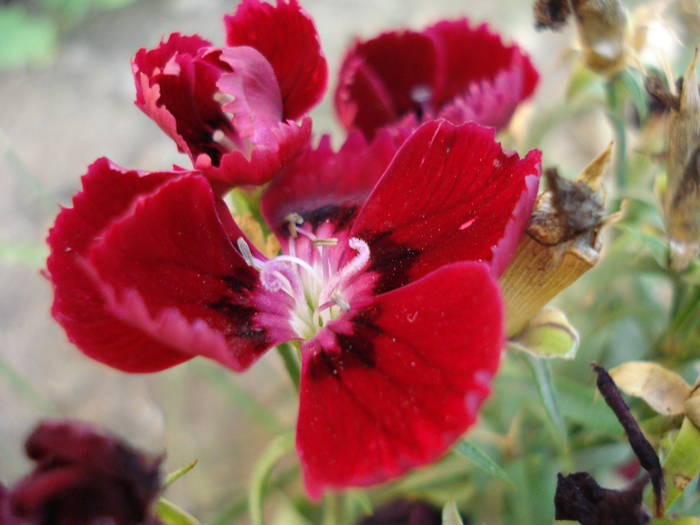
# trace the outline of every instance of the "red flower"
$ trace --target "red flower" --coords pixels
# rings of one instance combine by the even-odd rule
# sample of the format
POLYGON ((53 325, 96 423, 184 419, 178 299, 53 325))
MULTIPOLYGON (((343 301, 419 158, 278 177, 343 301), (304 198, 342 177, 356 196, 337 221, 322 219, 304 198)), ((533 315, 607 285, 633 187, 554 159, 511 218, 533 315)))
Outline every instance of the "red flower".
POLYGON ((259 184, 266 182, 308 142, 312 123, 305 114, 319 99, 325 89, 327 68, 313 23, 295 0, 278 0, 276 7, 256 0, 244 0, 238 7, 236 14, 225 18, 228 47, 218 49, 198 36, 185 36, 175 33, 153 50, 139 49, 132 62, 137 92, 136 104, 173 138, 180 150, 190 156, 196 168, 204 172, 217 189, 224 190, 234 185, 259 184))
POLYGON ((408 31, 386 32, 373 39, 363 42, 358 41, 348 52, 342 64, 335 96, 336 111, 343 125, 349 129, 355 127, 370 137, 382 126, 398 122, 411 126, 418 122, 440 117, 457 124, 472 121, 499 129, 506 125, 518 104, 532 94, 538 80, 538 74, 528 57, 515 45, 505 46, 500 37, 483 24, 473 29, 466 19, 453 21, 442 21, 420 32, 408 31))
POLYGON ((107 522, 117 525, 157 525, 158 521, 151 517, 150 510, 160 489, 159 467, 160 459, 147 457, 115 438, 95 430, 83 423, 67 421, 48 421, 41 424, 28 438, 26 444, 27 455, 36 463, 34 470, 22 479, 8 492, 0 486, 0 525, 85 525, 107 522))
POLYGON ((307 488, 316 497, 324 488, 377 483, 438 458, 474 421, 498 365, 503 338, 502 307, 496 279, 508 263, 530 214, 540 170, 540 154, 534 150, 523 159, 494 143, 494 131, 471 123, 458 127, 435 120, 420 127, 393 155, 402 138, 383 132, 369 145, 356 134, 334 155, 327 140, 298 157, 268 189, 263 199, 263 212, 282 243, 283 255, 266 260, 234 224, 226 207, 204 178, 190 173, 142 174, 124 171, 102 160, 93 165, 83 180, 84 189, 59 216, 48 240, 53 250, 47 265, 56 290, 53 314, 83 351, 104 362, 126 371, 157 371, 199 354, 239 371, 248 367, 271 346, 287 340, 301 340, 302 372, 297 444, 307 488))

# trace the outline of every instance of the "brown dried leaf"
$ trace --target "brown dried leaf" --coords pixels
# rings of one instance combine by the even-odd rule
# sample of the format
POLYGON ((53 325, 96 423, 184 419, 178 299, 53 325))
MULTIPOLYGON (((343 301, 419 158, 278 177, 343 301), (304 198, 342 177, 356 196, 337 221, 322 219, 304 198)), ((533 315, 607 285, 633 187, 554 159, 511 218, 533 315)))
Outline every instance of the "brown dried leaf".
POLYGON ((610 370, 610 374, 618 385, 626 394, 643 399, 649 406, 662 415, 676 415, 685 413, 684 404, 691 391, 690 386, 677 374, 653 362, 631 361, 610 370))

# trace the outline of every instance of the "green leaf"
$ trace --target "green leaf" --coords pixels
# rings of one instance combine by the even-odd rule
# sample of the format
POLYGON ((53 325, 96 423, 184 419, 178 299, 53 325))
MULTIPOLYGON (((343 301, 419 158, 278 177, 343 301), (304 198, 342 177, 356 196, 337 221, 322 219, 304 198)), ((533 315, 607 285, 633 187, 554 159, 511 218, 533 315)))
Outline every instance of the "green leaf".
POLYGON ((646 90, 643 84, 644 81, 641 74, 637 74, 630 69, 625 69, 619 74, 618 78, 625 92, 634 106, 642 123, 646 120, 648 113, 648 108, 646 90))
POLYGON ((7 69, 22 66, 26 64, 36 64, 45 63, 49 61, 55 50, 57 42, 57 34, 56 29, 49 19, 28 14, 21 6, 5 6, 0 9, 0 65, 0 69, 7 69))
POLYGON ((689 484, 700 472, 700 430, 686 417, 671 448, 662 465, 666 482, 666 508, 669 509, 689 484))
POLYGON ((279 460, 287 454, 293 447, 294 439, 292 434, 284 434, 273 439, 258 459, 253 469, 249 489, 248 497, 250 518, 252 525, 264 525, 263 505, 267 487, 267 481, 271 472, 279 460))
POLYGON ((485 452, 479 447, 472 442, 462 438, 454 447, 453 450, 469 460, 480 469, 492 476, 502 480, 512 486, 514 485, 511 479, 505 471, 485 452))
POLYGON ((166 499, 161 497, 156 504, 156 516, 166 525, 200 525, 199 521, 187 512, 176 505, 172 502, 166 499))
POLYGON ((558 378, 556 382, 557 398, 563 417, 570 421, 581 425, 597 434, 605 434, 615 437, 621 436, 622 429, 617 420, 600 396, 595 396, 595 387, 581 384, 565 378, 558 378))
POLYGON ((178 479, 186 474, 196 466, 199 460, 194 459, 191 463, 167 475, 163 483, 163 489, 168 487, 178 479))
POLYGON ((548 362, 544 360, 530 355, 524 354, 525 357, 529 364, 534 375, 540 396, 548 416, 554 427, 560 440, 566 448, 568 440, 566 426, 562 417, 557 398, 557 395, 554 387, 548 362))
POLYGON ((460 515, 454 500, 452 500, 445 504, 442 510, 442 525, 464 525, 460 515))

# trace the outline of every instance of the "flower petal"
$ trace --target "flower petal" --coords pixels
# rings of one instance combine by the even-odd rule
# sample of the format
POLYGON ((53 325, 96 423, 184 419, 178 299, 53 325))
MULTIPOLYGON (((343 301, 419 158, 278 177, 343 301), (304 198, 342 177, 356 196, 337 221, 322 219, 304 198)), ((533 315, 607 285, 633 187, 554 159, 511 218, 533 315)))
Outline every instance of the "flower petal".
MULTIPOLYGON (((474 28, 470 27, 468 19, 461 19, 452 21, 443 21, 427 28, 424 33, 433 39, 437 48, 439 71, 438 76, 443 79, 441 88, 437 96, 436 105, 441 106, 450 102, 457 97, 468 96, 475 86, 480 94, 490 96, 490 91, 495 90, 499 98, 507 98, 511 104, 506 108, 497 106, 491 107, 493 111, 500 110, 508 114, 504 121, 493 123, 494 118, 489 115, 480 115, 476 112, 480 124, 502 127, 508 120, 518 103, 531 95, 536 87, 539 75, 529 59, 517 45, 505 46, 500 35, 491 31, 486 23, 474 28), (510 83, 496 82, 499 75, 507 78, 510 83)), ((477 97, 473 104, 480 103, 477 97)), ((453 123, 459 124, 465 121, 453 123)))
POLYGON ((277 0, 276 6, 256 0, 243 0, 238 6, 234 15, 228 15, 224 17, 228 46, 250 46, 262 53, 272 66, 280 86, 283 102, 285 119, 297 119, 303 115, 320 100, 326 88, 327 76, 327 63, 322 53, 317 31, 311 18, 300 6, 297 0, 277 0))
POLYGON ((323 136, 317 148, 306 150, 287 166, 271 183, 262 198, 262 210, 267 222, 281 239, 286 239, 289 235, 287 216, 292 213, 298 213, 315 228, 324 219, 334 220, 337 229, 347 227, 387 166, 404 138, 404 134, 381 130, 369 144, 359 132, 352 132, 337 153, 332 150, 330 136, 323 136))
POLYGON ((118 318, 188 355, 201 355, 215 360, 235 370, 245 370, 272 345, 294 338, 288 320, 291 300, 285 294, 268 292, 260 285, 258 271, 247 265, 234 243, 244 237, 233 221, 223 201, 216 199, 204 177, 183 176, 164 185, 151 195, 138 201, 127 216, 112 225, 90 250, 88 262, 110 309, 118 318))
POLYGON ((184 36, 174 33, 152 50, 140 49, 132 59, 132 69, 136 85, 136 105, 156 122, 176 143, 180 151, 187 153, 194 159, 197 155, 205 153, 217 159, 220 154, 220 148, 212 139, 212 133, 217 129, 229 129, 230 125, 217 102, 213 98, 217 90, 216 83, 226 65, 217 62, 214 53, 206 53, 211 44, 197 36, 184 36), (207 54, 210 60, 202 59, 207 54))
POLYGON ((352 235, 368 242, 372 261, 369 270, 380 272, 377 293, 401 286, 446 264, 466 260, 487 262, 496 276, 503 272, 513 254, 531 213, 540 173, 540 151, 534 150, 521 160, 516 153, 505 152, 494 139, 495 131, 472 123, 456 126, 444 121, 432 121, 421 126, 403 145, 369 197, 353 226, 352 235))
POLYGON ((339 75, 339 82, 335 95, 335 106, 340 121, 348 129, 356 127, 370 138, 379 127, 390 123, 407 113, 415 112, 421 114, 426 108, 420 103, 423 99, 432 97, 437 69, 435 49, 431 39, 422 34, 410 31, 385 33, 367 42, 357 42, 344 58, 339 75))
POLYGON ((486 266, 478 263, 457 263, 440 269, 409 285, 376 297, 372 303, 348 314, 331 324, 303 347, 303 371, 297 433, 297 445, 307 489, 312 497, 318 497, 325 488, 369 485, 396 477, 410 469, 437 459, 475 421, 478 408, 489 392, 490 379, 497 370, 503 340, 502 305, 497 285, 486 266))
POLYGON ((191 358, 133 328, 114 317, 106 308, 101 295, 86 272, 81 262, 90 246, 108 225, 126 212, 136 198, 154 191, 167 180, 179 174, 171 172, 145 174, 120 168, 104 157, 91 165, 82 180, 83 190, 73 198, 73 208, 62 209, 47 239, 52 252, 47 260, 47 275, 53 283, 54 295, 52 315, 63 327, 69 339, 90 357, 115 368, 129 372, 147 372, 165 369, 191 358), (130 352, 123 352, 128 347, 130 352))

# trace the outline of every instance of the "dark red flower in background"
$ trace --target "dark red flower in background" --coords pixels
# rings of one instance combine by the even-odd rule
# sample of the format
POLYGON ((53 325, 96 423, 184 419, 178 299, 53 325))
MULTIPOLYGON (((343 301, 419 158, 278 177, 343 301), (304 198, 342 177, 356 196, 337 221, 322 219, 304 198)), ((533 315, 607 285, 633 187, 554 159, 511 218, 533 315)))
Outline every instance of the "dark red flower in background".
POLYGON ((496 280, 507 264, 530 215, 540 171, 540 154, 534 150, 523 159, 500 148, 492 130, 473 124, 457 127, 440 120, 422 125, 394 154, 402 138, 382 131, 370 144, 356 134, 335 154, 327 141, 297 157, 268 189, 262 201, 266 219, 281 241, 283 254, 268 260, 248 241, 205 178, 189 172, 144 174, 120 169, 103 159, 95 163, 83 179, 83 191, 75 197, 72 209, 62 210, 48 239, 53 251, 47 264, 56 294, 53 313, 75 343, 96 359, 126 371, 156 371, 196 356, 206 356, 238 371, 248 367, 271 346, 289 340, 301 341, 302 372, 297 444, 307 489, 315 497, 325 488, 366 485, 386 480, 439 457, 474 421, 498 365, 503 338, 502 307, 496 280))
POLYGON ((335 106, 340 121, 347 129, 358 128, 369 138, 382 126, 399 122, 409 126, 434 118, 444 118, 455 124, 472 121, 499 129, 507 124, 517 105, 532 94, 538 81, 538 74, 530 60, 517 45, 505 46, 499 35, 493 32, 484 24, 472 28, 466 19, 451 21, 442 21, 419 32, 407 30, 387 32, 367 41, 358 41, 348 52, 343 61, 335 94, 335 106))
POLYGON ((114 437, 98 431, 83 423, 72 421, 48 421, 41 424, 27 439, 25 447, 28 456, 35 464, 34 469, 10 490, 0 489, 0 525, 93 525, 97 523, 111 523, 115 525, 158 525, 158 521, 151 516, 151 508, 160 490, 159 458, 147 457, 114 437))
POLYGON ((132 62, 137 94, 136 104, 173 138, 179 149, 189 155, 195 167, 205 173, 215 187, 222 191, 232 186, 265 183, 308 142, 312 123, 305 113, 321 98, 326 86, 327 68, 313 22, 295 0, 278 0, 276 6, 255 0, 243 0, 234 15, 225 17, 228 47, 219 48, 198 36, 185 36, 175 33, 153 50, 139 49, 132 62))
POLYGON ((442 525, 441 511, 433 505, 424 501, 395 500, 374 509, 373 514, 359 520, 355 525, 442 525))

